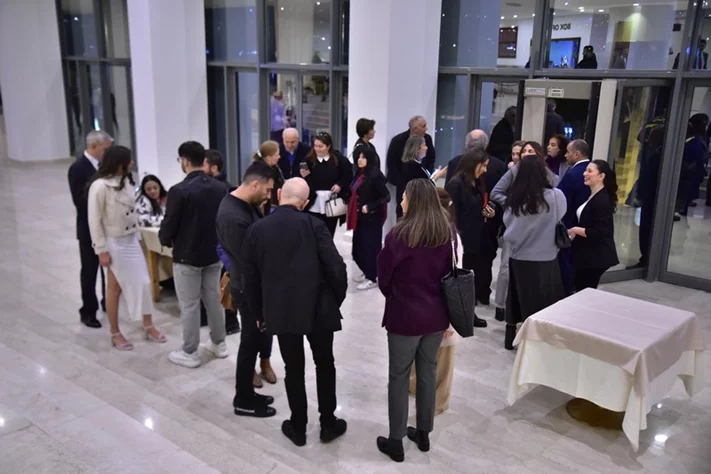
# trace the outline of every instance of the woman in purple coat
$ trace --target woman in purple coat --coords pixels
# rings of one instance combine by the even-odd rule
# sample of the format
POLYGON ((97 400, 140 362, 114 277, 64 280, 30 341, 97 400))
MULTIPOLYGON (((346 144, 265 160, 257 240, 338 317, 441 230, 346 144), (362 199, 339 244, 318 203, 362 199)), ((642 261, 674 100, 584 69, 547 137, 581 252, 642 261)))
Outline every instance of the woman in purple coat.
POLYGON ((452 270, 452 235, 448 219, 440 203, 436 188, 430 180, 416 179, 408 183, 401 203, 404 216, 386 237, 383 249, 378 258, 378 284, 386 300, 383 324, 388 334, 389 365, 388 404, 390 433, 388 437, 377 437, 378 449, 398 463, 404 460, 403 438, 407 435, 423 452, 429 450, 429 434, 433 428, 435 408, 437 354, 445 331, 450 325, 443 294, 440 288, 441 279, 452 270), (415 362, 417 377, 416 397, 417 427, 408 427, 408 398, 410 369, 415 362))

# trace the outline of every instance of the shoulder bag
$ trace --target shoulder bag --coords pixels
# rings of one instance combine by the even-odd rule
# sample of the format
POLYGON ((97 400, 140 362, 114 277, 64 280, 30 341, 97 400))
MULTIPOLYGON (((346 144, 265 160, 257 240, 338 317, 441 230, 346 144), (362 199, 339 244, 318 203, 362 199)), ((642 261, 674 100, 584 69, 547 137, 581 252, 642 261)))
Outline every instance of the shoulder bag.
POLYGON ((335 217, 339 217, 343 216, 347 214, 348 206, 346 202, 340 197, 334 192, 326 203, 326 216, 331 218, 335 217))
MULTIPOLYGON (((567 228, 561 221, 557 221, 555 229, 555 242, 556 246, 560 249, 566 249, 571 247, 571 241, 569 237, 567 228)), ((555 212, 557 216, 557 200, 554 192, 555 212)))
POLYGON ((452 253, 452 271, 441 280, 441 286, 450 322, 453 329, 461 336, 465 338, 473 336, 474 332, 475 308, 475 296, 474 275, 472 271, 457 268, 456 263, 456 258, 454 240, 454 236, 451 241, 452 253))

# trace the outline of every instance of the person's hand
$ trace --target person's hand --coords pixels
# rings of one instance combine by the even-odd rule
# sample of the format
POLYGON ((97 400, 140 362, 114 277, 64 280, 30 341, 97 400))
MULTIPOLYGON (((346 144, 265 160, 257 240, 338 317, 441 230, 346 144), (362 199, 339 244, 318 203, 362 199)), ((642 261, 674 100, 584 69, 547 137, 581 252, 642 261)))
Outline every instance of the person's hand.
POLYGON ((508 163, 508 169, 510 169, 514 167, 515 165, 516 164, 512 161, 508 163))
POLYGON ((110 252, 102 252, 99 256, 99 262, 102 267, 108 268, 111 264, 111 257, 109 253, 110 252))
POLYGON ((363 207, 362 205, 361 212, 364 214, 368 214, 368 209, 367 205, 364 205, 363 207))
POLYGON ((572 241, 575 239, 576 235, 574 228, 570 228, 572 229, 568 229, 568 235, 570 240, 572 241))
POLYGON ((304 168, 300 169, 300 174, 302 178, 305 178, 311 174, 311 172, 307 169, 304 168))
POLYGON ((341 187, 339 185, 336 184, 331 188, 331 192, 337 194, 341 192, 341 187))
POLYGON ((257 321, 256 324, 257 328, 260 332, 264 332, 266 331, 266 327, 264 322, 260 321, 257 321))
POLYGON ((436 182, 437 181, 447 174, 447 167, 443 168, 442 168, 435 171, 432 177, 432 180, 436 182))
POLYGON ((443 340, 446 340, 454 335, 454 330, 450 329, 449 329, 445 331, 443 338, 443 340))
POLYGON ((482 213, 484 217, 489 218, 493 218, 495 215, 495 210, 491 207, 488 205, 483 209, 482 213))

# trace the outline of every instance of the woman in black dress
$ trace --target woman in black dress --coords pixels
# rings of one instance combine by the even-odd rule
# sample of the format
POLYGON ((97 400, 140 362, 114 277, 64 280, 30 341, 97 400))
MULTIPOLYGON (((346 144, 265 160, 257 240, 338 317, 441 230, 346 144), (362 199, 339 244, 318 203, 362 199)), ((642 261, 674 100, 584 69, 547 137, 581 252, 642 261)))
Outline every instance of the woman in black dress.
POLYGON ((591 197, 577 209, 577 226, 571 228, 568 232, 572 242, 573 265, 575 272, 574 280, 576 292, 587 288, 597 288, 602 275, 609 268, 619 263, 614 240, 614 226, 613 215, 616 209, 618 186, 616 182, 616 175, 607 162, 602 160, 595 160, 589 163, 584 174, 584 183, 591 188, 591 197))
POLYGON ((377 287, 377 258, 382 248, 382 228, 387 216, 386 211, 390 196, 386 184, 386 179, 378 167, 377 156, 373 150, 366 148, 359 148, 359 155, 356 159, 356 174, 350 188, 350 193, 347 218, 347 226, 349 230, 353 230, 352 255, 354 261, 362 272, 362 276, 356 278, 358 290, 367 290, 377 287))
POLYGON ((381 165, 381 161, 376 149, 372 141, 375 135, 375 130, 374 128, 376 123, 373 119, 361 118, 356 122, 356 131, 359 138, 355 143, 352 155, 354 162, 357 162, 359 156, 362 149, 369 149, 375 154, 375 168, 380 169, 381 165))
POLYGON ((309 204, 306 210, 311 214, 325 222, 331 235, 334 236, 339 220, 345 220, 345 216, 331 217, 326 217, 326 203, 335 195, 345 200, 347 199, 348 189, 353 177, 353 171, 351 162, 333 147, 332 137, 327 132, 320 132, 315 137, 313 147, 301 169, 300 174, 308 183, 311 190, 309 204))

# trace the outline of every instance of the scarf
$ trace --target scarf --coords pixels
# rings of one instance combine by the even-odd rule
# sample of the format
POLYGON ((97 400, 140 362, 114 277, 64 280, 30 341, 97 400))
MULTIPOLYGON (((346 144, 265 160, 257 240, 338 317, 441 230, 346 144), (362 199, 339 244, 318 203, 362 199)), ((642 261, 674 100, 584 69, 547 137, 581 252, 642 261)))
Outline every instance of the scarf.
POLYGON ((360 186, 363 182, 365 178, 365 174, 361 173, 356 178, 353 182, 351 186, 351 197, 348 204, 347 215, 347 230, 355 230, 357 226, 358 216, 359 211, 358 206, 357 191, 360 186))

